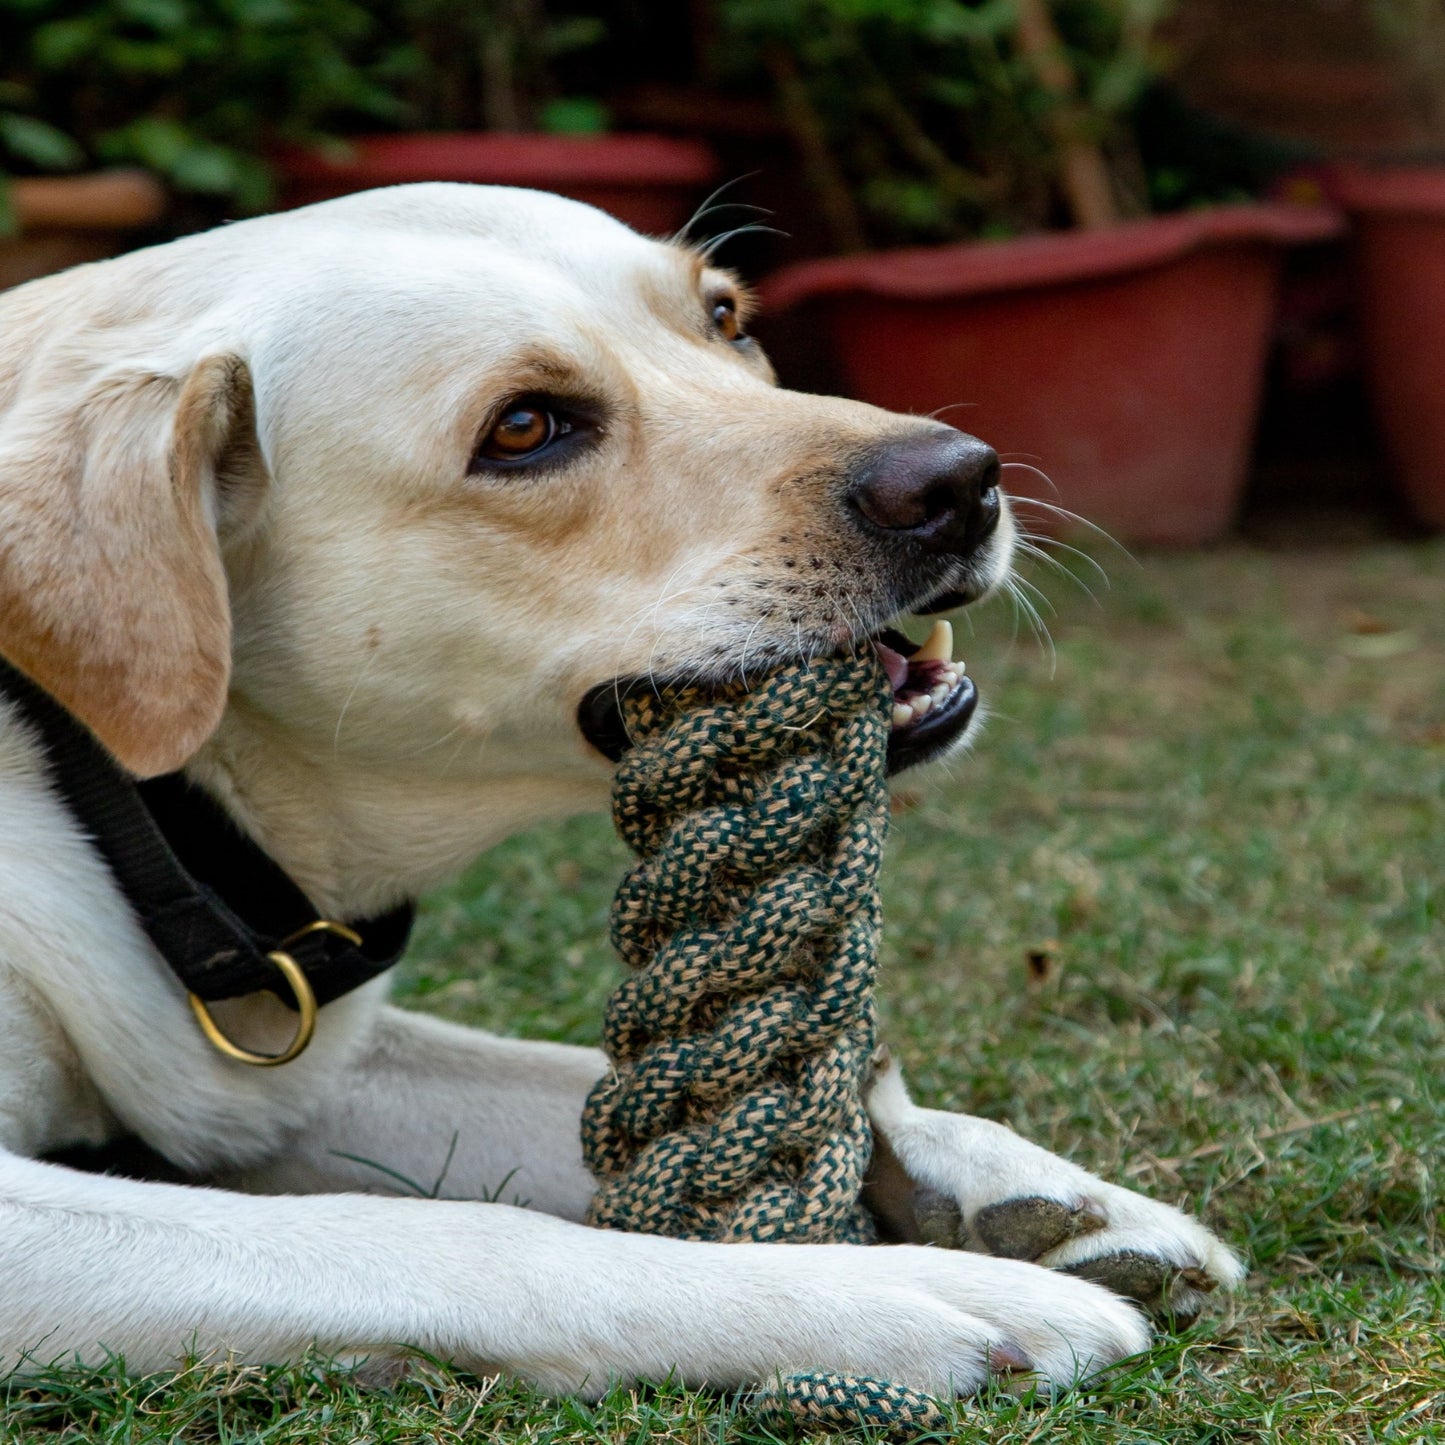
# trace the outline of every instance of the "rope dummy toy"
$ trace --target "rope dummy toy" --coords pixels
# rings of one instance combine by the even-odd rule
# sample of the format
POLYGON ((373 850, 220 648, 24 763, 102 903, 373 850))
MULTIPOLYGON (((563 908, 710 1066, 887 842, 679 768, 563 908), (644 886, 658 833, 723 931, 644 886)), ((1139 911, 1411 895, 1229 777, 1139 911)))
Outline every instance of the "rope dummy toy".
MULTIPOLYGON (((893 691, 871 648, 859 657, 834 657, 786 666, 751 688, 640 690, 621 700, 631 748, 616 767, 613 822, 639 858, 618 889, 612 912, 612 941, 632 971, 608 1003, 604 1040, 612 1067, 589 1096, 582 1122, 585 1161, 599 1183, 588 1220, 596 1226, 716 1242, 873 1242, 876 1232, 860 1197, 873 1141, 862 1099, 877 1048, 873 991, 881 926, 877 879, 890 812, 885 769, 893 691)), ((886 1380, 807 1372, 784 1377, 765 1398, 765 1407, 814 1429, 871 1425, 909 1432, 947 1427, 949 1416, 930 1398, 886 1380)))

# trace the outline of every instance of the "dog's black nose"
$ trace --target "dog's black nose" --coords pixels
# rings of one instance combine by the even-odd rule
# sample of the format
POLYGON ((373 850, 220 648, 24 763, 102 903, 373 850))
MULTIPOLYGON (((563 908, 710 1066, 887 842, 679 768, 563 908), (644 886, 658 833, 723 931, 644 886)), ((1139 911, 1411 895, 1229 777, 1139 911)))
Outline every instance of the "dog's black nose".
POLYGON ((872 456, 848 494, 848 502, 865 528, 908 539, 932 553, 968 556, 994 531, 1000 517, 999 459, 992 447, 962 432, 937 430, 891 440, 872 456))

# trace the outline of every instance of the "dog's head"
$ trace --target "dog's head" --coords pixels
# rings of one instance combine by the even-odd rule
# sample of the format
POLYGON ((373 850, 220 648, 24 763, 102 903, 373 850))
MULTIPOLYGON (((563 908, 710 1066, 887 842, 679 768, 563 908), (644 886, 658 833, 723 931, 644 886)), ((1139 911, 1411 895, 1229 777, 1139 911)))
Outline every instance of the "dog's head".
MULTIPOLYGON (((607 774, 602 753, 621 746, 609 700, 633 679, 738 678, 791 658, 865 643, 901 613, 953 608, 992 589, 1008 571, 1013 530, 991 449, 940 423, 780 389, 747 328, 751 302, 735 279, 685 247, 646 240, 595 210, 539 192, 430 184, 376 192, 235 226, 33 284, 0 299, 0 648, 84 719, 125 764, 143 775, 183 765, 227 719, 324 770, 415 781, 441 793, 547 775, 564 794, 607 774)), ((897 637, 883 655, 904 698, 894 742, 899 764, 946 750, 969 726, 972 686, 938 657, 908 661, 897 637)))

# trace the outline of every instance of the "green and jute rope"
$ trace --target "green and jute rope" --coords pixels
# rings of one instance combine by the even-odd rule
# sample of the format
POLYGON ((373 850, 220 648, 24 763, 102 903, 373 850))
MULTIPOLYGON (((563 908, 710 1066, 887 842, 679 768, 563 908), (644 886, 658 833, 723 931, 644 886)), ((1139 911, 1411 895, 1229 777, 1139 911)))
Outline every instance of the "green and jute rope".
MULTIPOLYGON (((633 745, 618 765, 613 790, 613 820, 638 859, 618 890, 612 913, 613 943, 632 971, 609 1001, 604 1039, 612 1067, 587 1101, 583 1119, 584 1158, 599 1183, 588 1220, 598 1226, 708 1241, 871 1242, 876 1236, 860 1196, 873 1142, 862 1098, 877 1043, 873 989, 881 924, 877 880, 889 815, 886 763, 892 691, 871 650, 860 657, 834 657, 785 667, 749 689, 641 691, 622 700, 623 718, 633 745)), ((808 1427, 838 1428, 867 1424, 906 1430, 939 1429, 948 1418, 933 1400, 889 1381, 808 1372, 780 1379, 766 1401, 808 1427)))

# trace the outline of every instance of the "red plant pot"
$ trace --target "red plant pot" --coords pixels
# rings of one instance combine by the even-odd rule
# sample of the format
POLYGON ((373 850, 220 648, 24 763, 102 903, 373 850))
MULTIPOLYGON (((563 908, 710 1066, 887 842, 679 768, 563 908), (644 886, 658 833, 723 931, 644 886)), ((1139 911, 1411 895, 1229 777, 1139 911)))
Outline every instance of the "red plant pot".
POLYGON ((1345 207, 1354 223, 1358 311, 1373 402, 1387 448, 1409 502, 1421 520, 1434 527, 1445 527, 1445 168, 1378 171, 1341 168, 1325 177, 1326 188, 1345 207))
MULTIPOLYGON (((893 410, 942 414, 996 446, 1006 461, 1025 461, 1048 474, 1052 487, 1022 466, 1005 472, 1009 493, 1056 502, 1125 540, 1190 545, 1217 538, 1230 527, 1244 486, 1274 316, 1283 245, 1327 239, 1342 229, 1336 213, 1324 208, 1253 204, 1148 220, 1096 232, 1042 235, 1004 242, 899 251, 807 263, 777 274, 763 287, 764 302, 782 308, 814 300, 829 328, 851 391, 862 399, 893 410)), ((1047 518, 1029 513, 1031 529, 1049 530, 1047 518)))
POLYGON ((648 235, 671 233, 686 223, 701 190, 714 179, 717 165, 709 149, 695 142, 641 134, 590 136, 461 132, 362 136, 351 138, 340 153, 288 148, 276 155, 282 179, 282 205, 289 208, 375 187, 422 181, 455 181, 518 186, 553 191, 603 209, 648 235))
POLYGON ((124 244, 127 234, 155 223, 165 211, 166 193, 160 182, 147 172, 123 168, 75 176, 59 176, 16 179, 9 183, 11 204, 18 224, 15 235, 0 239, 0 289, 114 254, 124 244))

